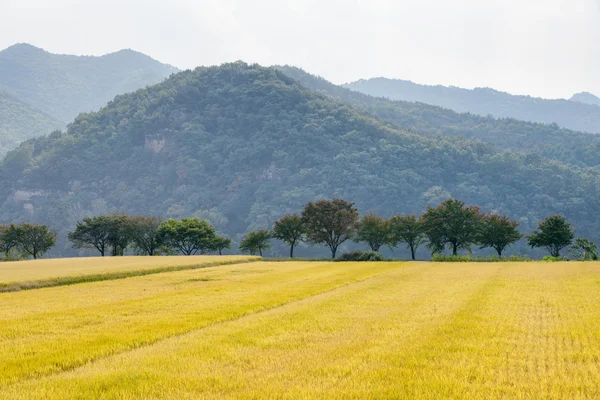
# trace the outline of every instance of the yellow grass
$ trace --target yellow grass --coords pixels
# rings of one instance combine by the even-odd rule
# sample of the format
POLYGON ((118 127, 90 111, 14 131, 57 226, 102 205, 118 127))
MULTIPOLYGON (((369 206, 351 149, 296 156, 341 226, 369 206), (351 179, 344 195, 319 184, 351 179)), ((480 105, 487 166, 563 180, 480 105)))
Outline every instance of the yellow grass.
POLYGON ((235 262, 258 260, 260 257, 242 256, 163 256, 159 257, 139 256, 127 256, 125 257, 100 257, 32 260, 0 263, 0 291, 10 291, 22 289, 76 283, 87 280, 99 280, 157 272, 223 264, 235 262))
POLYGON ((2 349, 0 398, 117 398, 121 399, 146 398, 401 398, 412 399, 471 398, 592 399, 600 396, 600 263, 383 263, 257 263, 198 270, 0 295, 2 349), (78 342, 95 329, 106 332, 105 343, 117 343, 123 338, 142 332, 169 331, 160 338, 131 347, 119 346, 85 361, 103 341, 78 342), (83 293, 90 294, 81 307, 68 303, 83 293), (23 316, 12 309, 23 306, 23 316), (138 292, 147 290, 148 299, 138 292))

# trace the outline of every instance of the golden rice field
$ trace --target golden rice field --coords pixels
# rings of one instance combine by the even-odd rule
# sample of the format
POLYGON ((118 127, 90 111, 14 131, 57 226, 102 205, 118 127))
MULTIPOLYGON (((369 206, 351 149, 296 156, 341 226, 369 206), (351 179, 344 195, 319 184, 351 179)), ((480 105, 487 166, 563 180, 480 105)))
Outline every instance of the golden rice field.
POLYGON ((198 267, 225 264, 234 262, 255 261, 260 257, 244 256, 205 256, 171 256, 155 257, 143 256, 107 257, 32 260, 0 263, 0 291, 11 291, 39 287, 54 286, 67 283, 71 284, 87 280, 100 280, 153 273, 161 271, 188 269, 198 267))
POLYGON ((0 293, 0 399, 85 399, 312 398, 491 399, 495 398, 552 399, 600 399, 600 263, 402 263, 258 262, 245 263, 6 293, 0 293))

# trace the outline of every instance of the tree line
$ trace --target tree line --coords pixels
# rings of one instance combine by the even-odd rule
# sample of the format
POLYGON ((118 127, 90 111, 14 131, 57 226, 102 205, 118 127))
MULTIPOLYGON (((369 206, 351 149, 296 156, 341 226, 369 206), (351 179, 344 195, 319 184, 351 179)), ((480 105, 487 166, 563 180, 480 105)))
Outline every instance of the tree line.
MULTIPOLYGON (((420 215, 395 215, 387 220, 371 212, 361 217, 354 203, 341 199, 308 202, 300 213, 286 214, 278 220, 270 230, 264 229, 248 232, 238 246, 241 251, 260 255, 271 246, 270 239, 277 239, 289 245, 291 259, 297 246, 301 242, 326 245, 335 259, 339 246, 348 241, 366 244, 372 252, 378 252, 382 246, 397 247, 404 244, 410 251, 411 257, 415 261, 417 250, 425 244, 433 255, 450 251, 455 257, 461 249, 471 252, 473 246, 494 249, 501 258, 507 248, 524 237, 518 230, 519 222, 502 215, 482 212, 478 206, 468 206, 458 199, 448 199, 436 207, 429 207, 420 215)), ((197 218, 168 219, 152 216, 130 216, 120 212, 106 215, 83 218, 67 236, 75 248, 96 250, 102 255, 123 256, 129 249, 139 255, 155 255, 180 253, 186 255, 218 253, 231 248, 232 239, 216 234, 215 228, 207 221, 197 218)), ((598 259, 598 250, 594 243, 584 238, 575 238, 574 228, 563 216, 553 215, 541 221, 537 229, 525 238, 531 248, 545 248, 552 257, 560 257, 562 250, 570 246, 569 254, 576 259, 598 259)), ((47 226, 25 223, 0 226, 0 251, 6 254, 15 254, 17 258, 31 256, 36 259, 55 245, 57 234, 47 226)))
MULTIPOLYGON (((411 251, 411 259, 415 260, 418 248, 425 244, 435 254, 451 251, 453 256, 457 255, 459 250, 471 251, 473 246, 477 246, 481 249, 490 248, 495 250, 500 258, 504 255, 505 250, 524 236, 518 230, 519 222, 502 215, 482 212, 478 206, 467 206, 462 201, 455 199, 446 200, 437 207, 430 207, 421 215, 395 215, 387 220, 373 213, 366 214, 361 218, 353 203, 340 199, 308 202, 300 214, 287 214, 275 223, 271 230, 259 230, 248 233, 243 239, 239 250, 262 255, 263 250, 270 248, 270 239, 279 239, 290 246, 290 257, 293 257, 295 247, 301 242, 327 245, 334 259, 340 245, 349 240, 366 243, 372 252, 378 252, 382 246, 396 247, 403 244, 411 251)), ((537 230, 526 236, 529 246, 533 248, 545 248, 552 257, 560 257, 563 249, 573 244, 575 235, 573 226, 561 215, 553 215, 540 222, 537 230)), ((578 238, 575 245, 570 249, 570 254, 579 259, 598 259, 597 245, 584 238, 578 238)))

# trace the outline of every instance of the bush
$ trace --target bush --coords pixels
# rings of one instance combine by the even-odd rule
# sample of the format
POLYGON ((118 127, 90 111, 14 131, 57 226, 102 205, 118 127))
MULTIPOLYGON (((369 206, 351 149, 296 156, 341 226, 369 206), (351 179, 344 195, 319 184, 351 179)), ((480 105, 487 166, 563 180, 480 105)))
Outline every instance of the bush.
POLYGON ((458 256, 449 255, 433 254, 432 260, 436 262, 505 262, 528 261, 532 260, 527 256, 519 256, 513 255, 507 258, 505 257, 500 257, 496 255, 492 255, 485 257, 481 257, 466 255, 456 255, 458 256))
POLYGON ((369 251, 354 251, 343 254, 334 261, 385 261, 385 259, 379 252, 369 251))
POLYGON ((544 256, 542 260, 542 261, 547 262, 557 262, 564 261, 564 258, 561 256, 557 257, 549 256, 544 256))

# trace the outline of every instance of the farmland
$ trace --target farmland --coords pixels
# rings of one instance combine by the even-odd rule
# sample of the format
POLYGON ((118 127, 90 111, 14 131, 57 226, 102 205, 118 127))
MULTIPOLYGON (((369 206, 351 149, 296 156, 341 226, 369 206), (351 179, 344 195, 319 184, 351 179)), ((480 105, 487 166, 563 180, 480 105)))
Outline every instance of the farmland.
MULTIPOLYGON (((166 272, 0 294, 0 398, 391 398, 594 398, 600 396, 600 309, 600 263, 587 262, 551 263, 388 263, 276 262, 256 261, 215 267, 166 272)), ((73 263, 66 275, 85 275, 73 263)), ((29 272, 29 279, 49 278, 29 272)))

